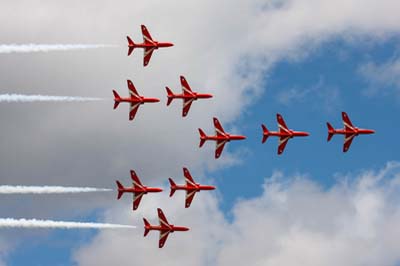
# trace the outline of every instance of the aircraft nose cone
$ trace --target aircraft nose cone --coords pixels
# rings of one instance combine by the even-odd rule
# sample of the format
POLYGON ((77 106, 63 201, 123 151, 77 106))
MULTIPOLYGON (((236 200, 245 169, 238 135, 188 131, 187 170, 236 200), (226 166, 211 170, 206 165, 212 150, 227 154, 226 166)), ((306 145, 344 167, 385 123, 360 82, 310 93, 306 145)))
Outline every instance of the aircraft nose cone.
POLYGON ((182 231, 189 231, 189 228, 185 227, 182 227, 182 231))
POLYGON ((158 188, 154 191, 158 192, 162 192, 164 190, 160 188, 158 188))

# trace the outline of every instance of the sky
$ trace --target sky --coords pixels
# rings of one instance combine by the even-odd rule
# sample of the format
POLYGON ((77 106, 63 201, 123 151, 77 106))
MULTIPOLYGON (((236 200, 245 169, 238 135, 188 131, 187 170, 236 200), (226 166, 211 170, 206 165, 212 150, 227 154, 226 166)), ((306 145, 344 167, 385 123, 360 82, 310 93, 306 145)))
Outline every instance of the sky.
POLYGON ((277 0, 176 2, 145 1, 141 3, 97 1, 23 1, 2 3, 0 22, 3 26, 1 44, 102 44, 116 46, 85 50, 0 54, 0 94, 13 93, 106 98, 100 102, 16 103, 0 103, 0 118, 3 123, 0 141, 0 181, 6 185, 52 185, 114 188, 116 178, 124 184, 130 183, 129 170, 134 168, 144 183, 168 190, 167 177, 183 183, 182 167, 188 167, 197 181, 218 186, 216 191, 198 193, 189 209, 184 209, 184 193, 177 193, 169 199, 168 192, 145 196, 138 211, 132 213, 129 195, 117 202, 115 192, 72 195, 1 195, 0 217, 29 218, 116 223, 134 225, 139 228, 129 231, 0 229, 0 265, 127 265, 181 264, 189 261, 194 265, 292 265, 296 262, 307 265, 399 265, 400 175, 399 141, 395 138, 400 128, 397 115, 400 107, 399 11, 400 3, 393 0, 277 0), (131 79, 141 94, 162 99, 159 104, 141 107, 134 122, 128 122, 128 106, 121 104, 117 110, 112 110, 112 88, 126 96, 126 79, 131 79), (184 75, 193 89, 214 94, 214 99, 194 102, 187 118, 181 118, 181 104, 177 101, 166 107, 165 85, 179 92, 179 75, 184 75), (214 160, 214 143, 207 143, 200 150, 197 127, 212 133, 212 119, 217 116, 227 131, 247 135, 247 140, 228 143, 220 159, 214 160), (173 42, 176 46, 155 51, 148 67, 142 67, 142 50, 127 58, 126 35, 140 41, 140 24, 145 24, 156 40, 173 42), (164 249, 158 249, 158 235, 153 232, 143 239, 142 216, 155 224, 157 207, 162 208, 171 223, 191 227, 190 232, 171 234, 164 249), (342 153, 343 136, 335 136, 328 144, 326 124, 327 120, 336 128, 342 127, 341 111, 346 111, 356 126, 377 130, 375 135, 356 137, 348 153, 342 153), (290 140, 283 155, 277 156, 277 140, 272 137, 263 145, 261 123, 276 131, 276 113, 282 114, 289 128, 311 132, 309 137, 290 140))

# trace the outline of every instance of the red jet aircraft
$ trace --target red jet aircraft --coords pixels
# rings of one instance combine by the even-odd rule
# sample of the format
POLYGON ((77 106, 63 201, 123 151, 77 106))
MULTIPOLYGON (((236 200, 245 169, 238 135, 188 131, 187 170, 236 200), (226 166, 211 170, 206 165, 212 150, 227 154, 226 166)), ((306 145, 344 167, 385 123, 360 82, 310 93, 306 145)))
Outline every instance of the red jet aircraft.
POLYGON ((152 225, 144 218, 143 217, 145 231, 144 232, 144 236, 145 236, 152 230, 160 231, 159 244, 159 248, 163 247, 168 237, 169 233, 172 233, 176 231, 188 231, 189 229, 190 228, 179 226, 175 226, 171 224, 169 224, 165 216, 160 208, 157 209, 158 213, 159 220, 160 226, 152 225))
POLYGON ((354 137, 360 135, 368 134, 372 134, 376 132, 375 131, 370 129, 361 129, 354 126, 353 125, 348 116, 346 112, 342 112, 342 118, 344 125, 344 129, 334 129, 331 124, 327 121, 328 132, 328 136, 327 141, 330 141, 334 134, 342 134, 344 135, 344 139, 343 152, 347 152, 350 147, 354 137))
POLYGON ((167 87, 166 86, 167 96, 167 106, 169 106, 173 99, 174 99, 178 98, 183 99, 183 105, 182 116, 185 117, 188 113, 190 108, 193 101, 200 99, 212 98, 214 96, 210 94, 205 94, 194 92, 191 89, 185 78, 181 75, 180 78, 182 89, 183 94, 173 94, 173 92, 167 87))
POLYGON ((215 156, 216 159, 220 157, 221 154, 226 143, 231 141, 232 140, 241 140, 246 139, 246 137, 241 135, 231 135, 225 132, 223 128, 217 118, 214 117, 213 120, 216 132, 216 135, 212 136, 208 136, 204 133, 202 129, 198 128, 200 135, 200 143, 199 147, 202 147, 207 140, 209 140, 216 141, 216 145, 215 156))
POLYGON ((275 136, 279 137, 278 155, 282 154, 285 148, 287 143, 291 138, 296 137, 300 137, 309 136, 308 132, 295 131, 288 128, 283 118, 280 114, 277 114, 277 121, 279 129, 277 132, 269 131, 264 124, 262 124, 263 134, 263 136, 262 143, 266 143, 265 142, 269 136, 275 136))
POLYGON ((214 190, 215 188, 214 186, 206 185, 202 185, 194 181, 190 173, 187 168, 183 168, 183 173, 185 177, 186 183, 186 185, 176 185, 174 181, 170 178, 169 179, 171 192, 170 190, 170 197, 172 197, 176 190, 184 190, 186 191, 186 195, 185 208, 191 207, 190 206, 190 205, 196 193, 196 192, 200 192, 202 190, 214 190))
POLYGON ((114 102, 114 108, 115 110, 118 106, 120 102, 129 102, 130 104, 129 120, 133 120, 134 119, 138 109, 141 104, 148 103, 153 103, 161 101, 157 98, 146 98, 138 94, 138 93, 132 82, 128 79, 127 81, 130 97, 126 98, 121 98, 115 90, 113 90, 115 104, 114 102))
POLYGON ((131 38, 127 35, 128 45, 128 57, 132 53, 135 48, 144 48, 144 57, 143 66, 147 66, 149 62, 152 55, 153 51, 159 48, 170 47, 174 45, 172 43, 164 42, 158 42, 152 39, 152 38, 146 27, 147 26, 141 25, 141 27, 143 38, 143 43, 134 43, 131 38))
POLYGON ((149 187, 142 185, 139 178, 136 174, 134 170, 130 171, 133 183, 133 187, 125 187, 118 181, 116 181, 118 189, 118 194, 117 198, 118 200, 121 198, 124 193, 133 193, 133 210, 137 209, 139 205, 143 195, 149 193, 162 192, 162 189, 160 188, 149 187))

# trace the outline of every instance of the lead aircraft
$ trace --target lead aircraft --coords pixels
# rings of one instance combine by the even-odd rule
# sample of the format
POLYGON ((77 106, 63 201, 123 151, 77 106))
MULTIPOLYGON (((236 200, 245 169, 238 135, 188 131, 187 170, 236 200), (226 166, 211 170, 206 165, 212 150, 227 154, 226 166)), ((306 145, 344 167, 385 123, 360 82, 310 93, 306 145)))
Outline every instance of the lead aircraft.
POLYGON ((186 184, 184 185, 177 185, 170 177, 169 179, 171 192, 170 190, 170 197, 172 197, 176 190, 185 190, 186 192, 185 208, 191 207, 190 206, 190 205, 196 193, 196 192, 200 192, 202 190, 214 190, 215 188, 214 186, 206 185, 202 185, 198 183, 195 182, 190 173, 188 169, 184 167, 183 169, 183 173, 185 177, 186 184))
POLYGON ((341 134, 344 135, 344 139, 343 152, 347 152, 349 149, 354 138, 355 137, 359 135, 371 134, 375 133, 375 131, 370 129, 364 129, 358 128, 354 126, 353 125, 346 112, 342 112, 342 118, 344 126, 344 129, 334 129, 331 124, 327 121, 328 132, 328 136, 327 141, 329 142, 333 136, 333 135, 337 134, 341 134))
POLYGON ((144 54, 143 65, 146 66, 149 64, 151 57, 153 52, 159 48, 169 47, 173 46, 173 44, 168 42, 160 42, 153 40, 153 39, 150 34, 145 25, 141 25, 141 27, 143 38, 143 43, 134 43, 131 38, 127 35, 128 45, 128 57, 132 53, 135 48, 144 48, 144 54))
POLYGON ((287 127, 285 122, 283 118, 280 114, 276 114, 279 131, 273 132, 274 131, 269 131, 266 126, 262 123, 263 134, 262 143, 266 143, 265 142, 269 136, 275 136, 279 137, 278 155, 282 154, 284 151, 287 143, 291 138, 296 137, 300 137, 309 136, 309 132, 296 131, 292 130, 287 127))
POLYGON ((186 77, 180 76, 180 78, 182 89, 182 94, 175 94, 167 87, 166 86, 167 96, 167 106, 169 106, 173 100, 174 99, 183 99, 183 103, 182 116, 185 117, 188 113, 190 108, 193 101, 200 99, 212 98, 213 96, 212 94, 208 94, 200 93, 192 91, 188 83, 185 78, 186 77))
POLYGON ((200 135, 200 142, 199 147, 202 147, 207 140, 211 140, 216 142, 215 158, 218 159, 220 156, 223 150, 226 143, 231 141, 232 140, 241 140, 246 139, 246 137, 242 135, 235 135, 227 133, 224 130, 217 118, 214 117, 213 120, 216 133, 216 135, 212 136, 208 136, 204 133, 202 129, 198 128, 200 135))
POLYGON ((143 185, 134 170, 130 171, 132 182, 133 182, 132 187, 125 187, 118 181, 116 181, 117 185, 118 192, 117 199, 119 200, 125 192, 126 193, 133 193, 133 210, 137 209, 139 205, 143 195, 150 193, 162 192, 163 191, 161 188, 149 187, 143 185))
POLYGON ((140 95, 138 93, 135 87, 132 82, 133 81, 127 80, 127 83, 129 91, 130 97, 126 98, 121 98, 115 90, 113 90, 114 98, 114 109, 116 109, 121 102, 126 102, 130 103, 129 121, 134 119, 138 109, 139 109, 139 106, 145 103, 153 103, 161 101, 157 98, 147 98, 140 95))
POLYGON ((159 231, 160 232, 159 239, 159 248, 161 248, 164 246, 170 232, 171 233, 172 233, 176 231, 187 231, 190 229, 189 228, 181 226, 176 226, 171 224, 170 225, 165 216, 160 208, 157 209, 159 221, 159 226, 155 225, 151 225, 145 218, 143 218, 144 224, 144 237, 146 237, 149 232, 153 230, 159 231))

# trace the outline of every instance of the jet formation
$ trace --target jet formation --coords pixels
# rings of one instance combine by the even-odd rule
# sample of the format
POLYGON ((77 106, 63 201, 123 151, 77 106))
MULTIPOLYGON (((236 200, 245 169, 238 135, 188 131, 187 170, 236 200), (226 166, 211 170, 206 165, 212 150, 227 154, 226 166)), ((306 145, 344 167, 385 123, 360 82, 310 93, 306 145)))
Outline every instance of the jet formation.
MULTIPOLYGON (((282 115, 278 113, 276 116, 278 127, 278 131, 269 131, 267 127, 263 124, 261 125, 262 131, 262 138, 261 142, 265 143, 269 137, 277 137, 278 141, 277 155, 282 155, 290 139, 300 137, 307 137, 311 133, 304 131, 297 131, 289 128, 286 123, 282 115)), ((182 93, 175 93, 167 86, 165 87, 167 95, 167 100, 166 105, 170 106, 174 99, 182 99, 182 118, 187 116, 193 102, 202 99, 208 99, 213 98, 213 94, 193 91, 185 77, 181 74, 180 79, 182 93)), ((201 128, 198 129, 200 136, 200 148, 208 141, 214 141, 216 145, 214 156, 217 160, 221 155, 224 149, 226 143, 239 140, 245 140, 247 136, 227 133, 219 122, 218 118, 214 117, 213 122, 215 130, 215 135, 206 135, 201 128)), ((188 169, 185 166, 182 171, 185 178, 185 184, 180 185, 175 183, 172 177, 168 179, 170 186, 170 198, 174 195, 176 191, 181 190, 186 191, 185 202, 185 208, 189 208, 197 192, 215 190, 214 186, 196 183, 188 169)), ((359 135, 372 134, 376 132, 371 129, 363 129, 353 126, 346 112, 342 112, 342 117, 344 125, 344 129, 334 129, 330 123, 327 123, 328 131, 328 142, 332 139, 333 135, 340 134, 344 135, 344 139, 343 152, 347 152, 354 138, 359 135)), ((150 187, 143 185, 133 169, 131 171, 132 187, 125 187, 118 181, 116 181, 118 192, 117 199, 120 199, 124 193, 133 193, 133 211, 137 210, 144 194, 162 192, 162 189, 157 187, 150 187)), ((134 43, 128 35, 128 56, 131 55, 135 48, 144 48, 144 53, 143 66, 148 66, 153 52, 159 48, 171 47, 173 44, 169 42, 159 42, 154 40, 145 26, 141 25, 143 39, 143 43, 134 43)), ((161 101, 156 98, 147 98, 139 94, 131 81, 128 80, 129 97, 125 98, 120 97, 117 92, 113 89, 114 99, 114 108, 115 110, 122 101, 130 103, 129 120, 133 120, 140 105, 147 103, 155 103, 161 101)), ((176 231, 189 231, 187 227, 173 225, 168 222, 162 210, 158 207, 157 212, 159 220, 159 225, 151 225, 144 217, 144 236, 147 236, 151 230, 160 231, 159 248, 164 247, 169 234, 176 231)))

